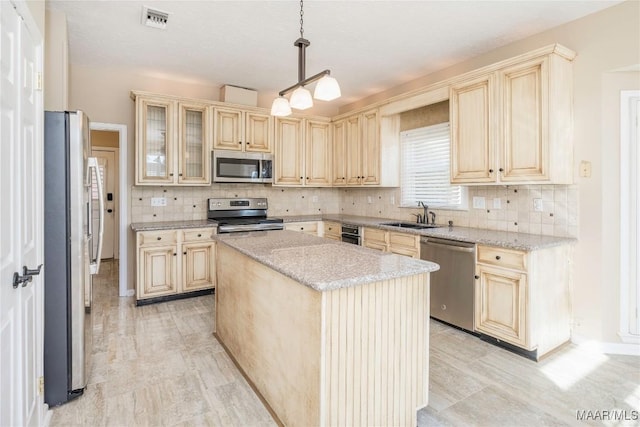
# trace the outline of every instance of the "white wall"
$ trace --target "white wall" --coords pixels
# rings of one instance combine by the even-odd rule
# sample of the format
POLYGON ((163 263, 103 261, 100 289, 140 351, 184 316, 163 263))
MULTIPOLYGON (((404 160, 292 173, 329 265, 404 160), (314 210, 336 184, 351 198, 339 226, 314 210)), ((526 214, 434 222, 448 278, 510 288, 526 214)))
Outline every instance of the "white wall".
POLYGON ((66 17, 63 13, 46 9, 45 20, 45 50, 44 54, 45 58, 44 87, 44 104, 45 110, 58 111, 63 111, 68 110, 69 92, 68 38, 66 17))

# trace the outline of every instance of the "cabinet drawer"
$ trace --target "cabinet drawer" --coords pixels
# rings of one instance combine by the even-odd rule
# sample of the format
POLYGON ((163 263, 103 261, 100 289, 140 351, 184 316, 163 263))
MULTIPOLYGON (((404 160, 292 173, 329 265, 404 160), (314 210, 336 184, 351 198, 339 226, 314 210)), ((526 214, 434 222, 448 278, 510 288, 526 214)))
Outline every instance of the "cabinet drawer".
POLYGON ((419 236, 405 233, 389 232, 389 242, 392 247, 403 247, 407 249, 412 249, 417 250, 419 246, 419 236))
POLYGON ((138 233, 138 245, 141 246, 159 245, 176 244, 177 242, 177 230, 158 230, 156 231, 147 231, 138 233))
POLYGON ((187 242, 210 241, 215 233, 215 228, 206 228, 204 229, 191 229, 182 231, 184 232, 183 242, 187 242))
POLYGON ((365 241, 378 242, 386 245, 387 241, 387 232, 383 230, 370 228, 364 228, 363 231, 365 241))
POLYGON ((480 263, 498 266, 521 271, 526 271, 527 267, 527 254, 524 252, 495 247, 478 245, 477 250, 477 261, 480 263))
POLYGON ((285 230, 297 231, 307 233, 317 233, 318 226, 318 222, 300 222, 296 223, 285 224, 285 230))

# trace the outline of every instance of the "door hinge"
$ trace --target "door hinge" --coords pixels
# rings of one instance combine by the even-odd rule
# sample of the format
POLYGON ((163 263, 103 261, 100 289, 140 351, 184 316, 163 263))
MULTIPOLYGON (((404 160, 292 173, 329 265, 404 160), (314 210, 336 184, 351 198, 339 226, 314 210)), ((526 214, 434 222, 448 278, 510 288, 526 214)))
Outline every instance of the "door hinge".
POLYGON ((35 89, 39 91, 42 91, 43 87, 42 77, 42 73, 40 72, 35 72, 35 89))
POLYGON ((43 395, 44 393, 44 378, 45 377, 41 376, 38 379, 38 393, 39 395, 43 395))

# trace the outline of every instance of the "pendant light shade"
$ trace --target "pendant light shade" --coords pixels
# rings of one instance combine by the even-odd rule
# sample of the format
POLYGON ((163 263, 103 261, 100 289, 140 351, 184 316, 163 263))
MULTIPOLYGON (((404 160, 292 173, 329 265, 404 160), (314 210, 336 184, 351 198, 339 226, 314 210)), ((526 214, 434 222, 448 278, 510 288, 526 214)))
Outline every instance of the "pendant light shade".
POLYGON ((291 95, 289 103, 290 107, 301 110, 307 109, 313 106, 313 102, 311 94, 307 89, 301 86, 295 89, 291 95))
POLYGON ((290 105, 288 100, 282 96, 280 96, 273 100, 271 111, 271 115, 281 117, 288 116, 292 113, 290 105))
POLYGON ((310 91, 303 86, 317 82, 313 97, 319 100, 330 101, 342 96, 338 83, 334 78, 330 77, 330 70, 327 69, 311 77, 306 78, 306 48, 310 45, 310 41, 304 38, 303 21, 304 14, 303 9, 303 0, 300 0, 300 37, 293 43, 298 49, 298 82, 295 84, 279 92, 279 97, 274 100, 272 105, 271 114, 275 116, 287 116, 291 114, 291 108, 302 110, 307 109, 313 106, 313 101, 310 91), (284 96, 292 92, 288 103, 284 96))
POLYGON ((339 98, 341 95, 340 87, 336 79, 327 74, 322 77, 318 82, 315 88, 314 94, 314 98, 325 101, 330 101, 339 98))

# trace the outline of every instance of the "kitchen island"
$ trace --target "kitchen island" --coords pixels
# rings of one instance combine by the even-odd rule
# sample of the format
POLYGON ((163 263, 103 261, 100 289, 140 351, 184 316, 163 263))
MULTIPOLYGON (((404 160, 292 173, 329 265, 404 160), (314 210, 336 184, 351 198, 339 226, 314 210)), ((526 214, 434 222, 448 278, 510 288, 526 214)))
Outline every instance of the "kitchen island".
POLYGON ((416 410, 427 405, 428 377, 429 273, 438 269, 436 264, 289 231, 260 232, 217 235, 216 336, 281 423, 291 425, 416 425, 416 410))

